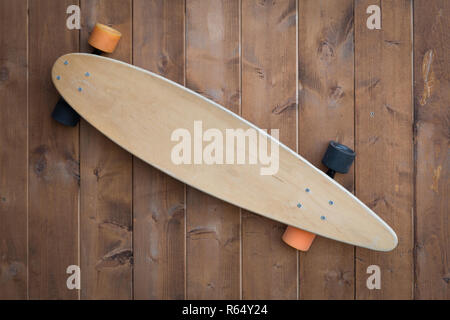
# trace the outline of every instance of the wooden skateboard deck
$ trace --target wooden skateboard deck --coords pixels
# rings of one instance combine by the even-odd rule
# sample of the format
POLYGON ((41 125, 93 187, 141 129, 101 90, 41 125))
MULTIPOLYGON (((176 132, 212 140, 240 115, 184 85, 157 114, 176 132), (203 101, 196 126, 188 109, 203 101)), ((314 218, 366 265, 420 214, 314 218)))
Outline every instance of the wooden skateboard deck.
MULTIPOLYGON (((86 120, 113 141, 142 160, 175 178, 200 190, 237 206, 266 217, 338 241, 379 251, 390 251, 397 246, 397 238, 395 232, 369 208, 344 188, 300 156, 247 121, 217 104, 182 86, 150 72, 122 62, 89 54, 74 53, 60 57, 55 63, 52 70, 52 79, 57 89, 66 101, 86 120), (211 128, 220 130, 225 138, 226 129, 252 129, 268 138, 268 145, 273 141, 279 146, 278 162, 279 168, 274 175, 261 175, 260 169, 267 166, 262 164, 193 164, 175 164, 171 159, 172 149, 178 143, 170 140, 174 131, 181 128, 187 129, 193 137, 195 121, 201 121, 203 132, 211 128)), ((243 146, 237 145, 235 152, 242 146, 248 155, 249 143, 243 146)))

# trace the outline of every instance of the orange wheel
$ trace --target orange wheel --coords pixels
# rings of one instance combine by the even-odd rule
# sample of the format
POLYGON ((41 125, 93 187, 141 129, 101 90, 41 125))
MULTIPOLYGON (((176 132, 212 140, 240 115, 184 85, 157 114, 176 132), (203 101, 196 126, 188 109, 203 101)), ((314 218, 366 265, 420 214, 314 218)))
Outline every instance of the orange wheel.
POLYGON ((110 27, 103 24, 97 23, 94 28, 89 38, 88 43, 93 47, 104 52, 108 53, 112 53, 115 49, 121 37, 121 33, 118 31, 110 27))
POLYGON ((283 235, 282 240, 287 244, 298 250, 303 251, 308 251, 316 235, 307 231, 295 228, 291 226, 288 226, 283 235))

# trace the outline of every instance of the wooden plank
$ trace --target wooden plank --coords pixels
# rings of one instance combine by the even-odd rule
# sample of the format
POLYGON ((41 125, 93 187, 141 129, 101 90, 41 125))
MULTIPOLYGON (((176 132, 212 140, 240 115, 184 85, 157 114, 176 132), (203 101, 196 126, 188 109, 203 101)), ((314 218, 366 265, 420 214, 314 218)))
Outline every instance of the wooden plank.
MULTIPOLYGON (((187 217, 186 225, 187 239, 187 277, 186 294, 188 299, 239 299, 240 292, 240 209, 189 187, 186 191, 187 217)), ((217 0, 206 2, 199 0, 186 0, 186 86, 237 113, 239 112, 240 102, 239 15, 239 0, 217 0)))
POLYGON ((4 30, 0 34, 0 99, 2 106, 0 116, 0 253, 0 299, 27 299, 27 184, 28 180, 27 157, 28 122, 27 87, 27 45, 28 41, 27 18, 27 0, 18 1, 0 0, 0 30, 4 30))
MULTIPOLYGON (((183 299, 185 291, 185 188, 183 184, 134 157, 133 194, 134 226, 134 243, 135 247, 134 260, 134 298, 139 299, 183 299)), ((152 71, 179 83, 184 85, 184 0, 171 1, 157 0, 134 0, 133 35, 133 60, 135 65, 152 71)))
MULTIPOLYGON (((308 0, 299 2, 298 56, 299 72, 299 116, 298 120, 299 136, 299 153, 319 169, 326 170, 321 161, 330 139, 354 148, 354 55, 353 0, 327 1, 308 0)), ((300 255, 300 299, 354 299, 354 247, 317 236, 310 250, 300 255)), ((352 193, 354 188, 354 171, 352 167, 349 173, 344 175, 336 174, 336 180, 352 193)))
MULTIPOLYGON (((297 110, 296 91, 296 24, 297 14, 296 1, 292 0, 279 2, 271 1, 258 2, 243 0, 242 5, 242 116, 261 128, 280 130, 279 140, 296 151, 296 114, 297 110)), ((297 252, 282 242, 281 237, 286 226, 274 221, 243 211, 242 218, 242 299, 297 299, 297 252)))
POLYGON ((355 69, 356 151, 358 159, 356 163, 356 195, 391 225, 398 235, 399 241, 398 247, 391 253, 380 253, 358 248, 356 252, 356 299, 411 299, 413 290, 413 235, 412 215, 413 205, 413 160, 412 127, 413 123, 412 90, 412 39, 411 0, 395 1, 379 1, 365 0, 356 2, 355 11, 355 69), (381 30, 371 30, 367 28, 366 21, 369 16, 366 12, 368 5, 381 5, 382 25, 381 30), (381 289, 369 290, 366 285, 368 276, 367 269, 370 265, 378 265, 381 271, 381 289))
POLYGON ((69 5, 78 4, 78 1, 29 0, 29 166, 29 240, 29 299, 78 299, 78 290, 69 290, 66 285, 67 276, 66 268, 71 265, 79 265, 78 230, 79 174, 79 127, 69 128, 56 123, 50 116, 58 97, 50 76, 50 70, 58 56, 68 52, 79 51, 79 31, 66 29, 66 10, 69 5))
POLYGON ((448 17, 450 10, 450 3, 445 0, 431 1, 415 0, 414 5, 414 77, 415 81, 414 96, 415 100, 416 184, 416 240, 416 263, 415 274, 416 282, 415 299, 450 299, 450 252, 450 226, 448 218, 449 206, 449 136, 448 132, 450 117, 449 109, 450 99, 450 81, 448 76, 450 72, 449 52, 450 36, 448 32, 450 28, 450 21, 448 17))
MULTIPOLYGON (((131 299, 132 293, 132 156, 110 140, 85 121, 81 119, 80 130, 80 172, 81 178, 80 227, 81 299, 131 299)), ((118 30, 123 34, 116 51, 108 56, 127 62, 131 62, 132 38, 132 9, 130 0, 83 0, 80 2, 83 20, 80 39, 80 48, 82 52, 89 52, 93 50, 88 43, 89 34, 96 22, 106 24, 118 30)))

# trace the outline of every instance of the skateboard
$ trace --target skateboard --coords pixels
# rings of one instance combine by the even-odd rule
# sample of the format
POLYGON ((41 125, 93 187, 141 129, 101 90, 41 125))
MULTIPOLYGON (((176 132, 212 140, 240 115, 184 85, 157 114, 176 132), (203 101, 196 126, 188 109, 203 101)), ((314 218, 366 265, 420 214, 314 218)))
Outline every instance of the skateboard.
POLYGON ((392 251, 397 244, 397 235, 380 217, 348 191, 332 179, 334 172, 346 172, 354 159, 354 151, 334 142, 330 144, 323 161, 329 168, 328 176, 265 131, 216 103, 178 84, 146 70, 112 59, 91 54, 73 53, 59 57, 52 68, 52 81, 63 98, 77 113, 111 140, 140 159, 173 177, 201 191, 247 210, 290 226, 283 236, 284 241, 300 250, 308 250, 315 234, 353 245, 379 251, 392 251), (228 158, 228 152, 235 155, 243 154, 250 158, 257 152, 250 142, 251 133, 257 136, 258 141, 265 141, 271 151, 278 150, 273 160, 278 163, 278 168, 269 174, 262 174, 267 168, 267 162, 220 162, 219 148, 215 149, 215 162, 207 159, 196 159, 194 153, 208 154, 205 141, 224 141, 229 131, 249 133, 248 143, 227 144, 222 159, 228 158), (192 146, 192 155, 186 146, 192 146), (186 147, 179 152, 180 144, 186 147), (179 157, 175 162, 174 155, 179 157))
MULTIPOLYGON (((335 141, 330 141, 327 149, 322 159, 322 162, 327 168, 326 174, 332 179, 334 179, 336 173, 347 174, 354 160, 356 154, 353 150, 346 146, 335 141)), ((300 251, 308 251, 314 240, 316 235, 310 232, 290 226, 288 226, 283 234, 282 238, 285 243, 300 251)))
MULTIPOLYGON (((113 53, 121 37, 121 33, 115 29, 100 23, 96 23, 89 37, 88 42, 93 49, 91 54, 101 55, 105 53, 113 53)), ((53 119, 66 126, 75 126, 79 121, 79 116, 77 112, 71 108, 71 106, 62 98, 60 98, 53 109, 52 115, 53 119)))

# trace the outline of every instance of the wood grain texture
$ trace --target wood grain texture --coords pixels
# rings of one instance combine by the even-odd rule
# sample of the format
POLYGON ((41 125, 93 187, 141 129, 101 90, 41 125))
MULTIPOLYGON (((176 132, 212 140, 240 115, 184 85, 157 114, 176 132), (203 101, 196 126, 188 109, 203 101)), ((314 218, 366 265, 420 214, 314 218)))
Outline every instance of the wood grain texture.
MULTIPOLYGON (((80 226, 81 299, 132 299, 132 264, 133 260, 132 241, 132 156, 127 152, 115 144, 85 121, 81 119, 80 128, 80 173, 81 177, 80 226)), ((80 51, 85 52, 93 51, 88 42, 89 34, 97 22, 109 25, 123 33, 119 44, 114 53, 107 55, 113 58, 127 62, 131 62, 132 39, 132 27, 131 0, 82 0, 80 4, 83 18, 80 41, 80 51)))
POLYGON ((0 99, 1 103, 0 124, 0 299, 27 299, 27 194, 28 172, 27 135, 28 131, 27 80, 27 45, 28 41, 27 18, 27 0, 18 1, 0 0, 0 63, 0 99))
MULTIPOLYGON (((187 39, 191 48, 188 57, 190 85, 212 97, 261 126, 281 129, 282 141, 298 152, 318 166, 329 138, 356 146, 355 185, 351 174, 337 176, 338 181, 368 204, 394 227, 400 237, 400 248, 389 254, 356 249, 354 280, 351 274, 351 247, 318 237, 308 254, 300 254, 297 271, 295 253, 279 240, 285 227, 248 213, 243 214, 243 243, 239 247, 239 222, 224 216, 239 209, 192 190, 190 200, 198 225, 214 229, 215 239, 211 240, 210 229, 192 229, 188 236, 194 256, 187 255, 189 265, 188 298, 229 298, 296 298, 324 298, 390 299, 396 298, 449 299, 449 255, 448 192, 449 62, 449 4, 447 0, 329 1, 289 0, 277 1, 223 1, 223 9, 217 9, 215 0, 208 9, 205 1, 188 1, 189 15, 187 39), (351 132, 351 40, 351 24, 348 12, 353 1, 355 8, 355 108, 355 137, 351 132), (381 5, 383 19, 382 30, 366 29, 367 7, 373 4, 381 5), (381 267, 382 290, 368 290, 366 268, 373 263, 381 267), (232 52, 230 43, 240 42, 235 27, 241 18, 229 12, 242 9, 242 57, 232 52), (291 7, 296 1, 298 5, 298 59, 295 55, 295 25, 291 7), (295 114, 295 69, 296 57, 298 61, 299 115, 295 114), (242 258, 242 293, 235 263, 242 258), (239 84, 235 79, 243 76, 242 104, 239 84), (225 267, 214 261, 217 257, 226 259, 225 267), (221 247, 216 238, 233 244, 221 247), (410 76, 414 68, 414 91, 410 76), (215 243, 196 246, 198 241, 215 243)), ((59 55, 75 51, 89 51, 85 40, 97 17, 121 29, 124 35, 113 57, 131 62, 131 48, 135 64, 183 84, 185 76, 185 0, 73 0, 0 0, 0 180, 0 299, 67 299, 105 297, 147 299, 181 299, 185 297, 185 210, 184 185, 135 158, 133 162, 132 198, 134 225, 130 221, 130 192, 131 179, 122 173, 132 158, 83 121, 80 129, 63 127, 49 117, 58 96, 50 79, 50 68, 59 55), (66 289, 66 266, 82 263, 82 292, 66 289), (66 30, 66 8, 73 4, 81 4, 82 30, 66 30), (97 220, 82 216, 78 235, 78 204, 82 214, 95 212, 97 220), (134 259, 133 291, 130 287, 130 258, 134 259), (131 236, 134 243, 134 258, 131 254, 131 236), (29 92, 27 96, 27 72, 29 76, 29 92), (131 21, 130 2, 133 6, 131 21)))
MULTIPOLYGON (((297 104, 296 95, 296 24, 297 14, 296 1, 292 0, 279 2, 271 1, 254 1, 242 0, 242 116, 263 129, 280 129, 279 140, 295 151, 297 134, 296 121, 297 104)), ((283 224, 243 211, 242 218, 242 298, 247 299, 296 299, 298 278, 297 273, 297 252, 282 242, 281 237, 285 228, 283 224)))
POLYGON ((356 195, 391 225, 398 235, 399 246, 391 253, 378 253, 359 248, 356 249, 356 299, 411 299, 413 290, 413 234, 412 230, 413 198, 413 153, 412 134, 413 118, 412 95, 412 33, 411 0, 390 1, 357 1, 355 8, 355 69, 356 151, 358 159, 356 163, 356 195), (366 25, 367 17, 366 10, 368 6, 374 4, 381 5, 382 25, 381 30, 369 30, 366 25), (381 270, 381 290, 369 290, 366 285, 367 269, 371 265, 378 265, 381 270))
POLYGON ((449 59, 450 45, 450 37, 448 31, 450 27, 450 3, 444 0, 432 1, 419 0, 414 2, 414 77, 415 81, 414 94, 415 103, 416 183, 416 240, 416 261, 415 272, 416 282, 415 299, 450 299, 450 253, 449 194, 449 170, 450 158, 449 154, 450 100, 450 63, 449 59))
MULTIPOLYGON (((299 153, 319 169, 327 171, 321 161, 330 140, 338 141, 352 148, 354 147, 354 55, 353 0, 323 1, 299 1, 298 51, 299 79, 299 116, 298 120, 299 140, 299 153)), ((354 299, 354 247, 317 236, 309 252, 300 254, 300 299, 354 299)), ((353 166, 348 174, 336 174, 336 180, 352 193, 354 188, 353 166)))
POLYGON ((79 45, 79 32, 75 30, 71 31, 66 28, 66 8, 72 4, 78 4, 78 1, 29 0, 29 166, 29 237, 28 241, 29 253, 29 299, 78 299, 78 290, 69 290, 66 285, 67 276, 66 268, 71 265, 79 265, 78 226, 79 182, 79 127, 70 128, 62 126, 55 121, 50 116, 58 97, 50 76, 50 70, 55 60, 64 53, 78 51, 79 45))
MULTIPOLYGON (((134 245, 136 249, 134 256, 134 278, 139 280, 134 282, 134 299, 183 299, 185 295, 185 185, 134 157, 133 194, 134 226, 134 245)), ((135 65, 142 67, 184 85, 184 17, 185 9, 184 0, 171 1, 159 0, 134 0, 133 35, 133 60, 135 65)))
MULTIPOLYGON (((240 209, 203 193, 188 186, 186 190, 187 219, 186 223, 187 269, 187 277, 186 298, 191 299, 239 299, 240 293, 240 209)), ((186 0, 186 86, 191 89, 239 114, 240 103, 239 14, 239 0, 217 0, 206 2, 199 0, 186 0)))

